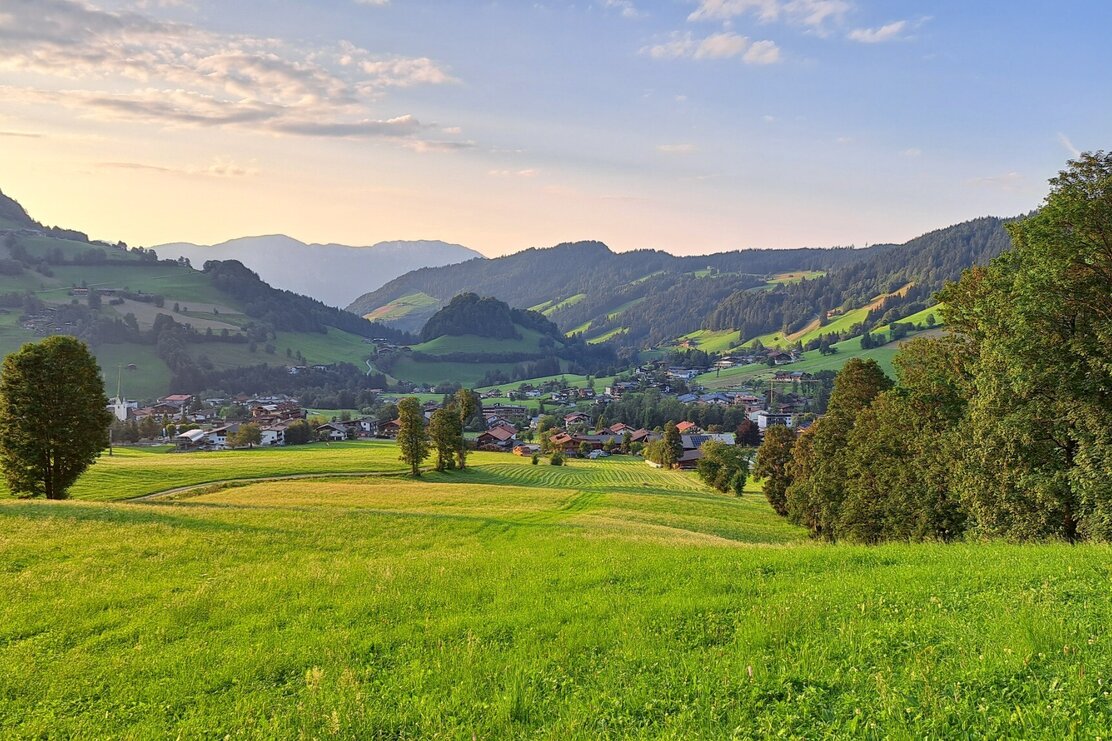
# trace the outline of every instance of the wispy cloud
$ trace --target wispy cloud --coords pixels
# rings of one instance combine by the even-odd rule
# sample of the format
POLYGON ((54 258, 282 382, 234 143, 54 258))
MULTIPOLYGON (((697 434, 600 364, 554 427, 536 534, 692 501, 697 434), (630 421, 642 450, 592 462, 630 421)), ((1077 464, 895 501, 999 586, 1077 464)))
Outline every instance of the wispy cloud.
POLYGON ((1006 173, 998 175, 975 178, 968 182, 974 186, 1010 192, 1021 191, 1026 184, 1026 178, 1020 173, 1015 171, 1011 171, 1006 173))
POLYGON ((100 169, 133 170, 178 175, 224 177, 239 177, 252 176, 258 174, 258 169, 252 166, 242 165, 227 159, 218 158, 208 165, 196 167, 177 167, 125 161, 118 161, 98 162, 95 166, 100 169))
POLYGON ((661 144, 656 147, 657 151, 666 154, 691 154, 697 151, 696 145, 689 143, 678 143, 676 144, 661 144))
POLYGON ((730 21, 743 15, 753 15, 763 23, 782 22, 805 27, 817 33, 826 33, 829 25, 840 24, 853 7, 847 0, 697 0, 697 7, 688 17, 688 21, 730 21))
POLYGON ((1076 158, 1081 155, 1081 150, 1075 146, 1067 135, 1061 132, 1057 132, 1057 138, 1059 142, 1070 155, 1076 158))
POLYGON ((380 55, 345 41, 335 45, 305 46, 271 38, 218 33, 189 24, 165 21, 134 11, 110 11, 72 0, 7 0, 0 16, 0 69, 28 72, 60 81, 62 87, 6 88, 5 101, 45 103, 78 110, 81 115, 174 126, 232 126, 282 134, 325 137, 417 137, 426 129, 412 114, 381 116, 374 113, 389 89, 447 84, 455 81, 446 69, 429 58, 380 55))
POLYGON ((903 33, 908 26, 908 22, 904 19, 886 24, 882 26, 873 28, 860 28, 850 31, 847 37, 851 40, 861 43, 876 44, 901 39, 903 33))
POLYGON ((623 18, 634 19, 643 17, 644 13, 640 10, 632 0, 601 0, 602 7, 618 11, 623 18))
POLYGON ((767 40, 752 42, 746 37, 729 31, 725 31, 698 38, 689 32, 671 34, 665 41, 641 48, 641 53, 656 59, 673 59, 688 58, 698 60, 706 60, 739 58, 746 63, 760 65, 774 63, 780 61, 780 49, 774 42, 767 40))
POLYGON ((488 175, 492 177, 511 177, 530 178, 535 177, 539 174, 539 170, 532 168, 515 170, 503 169, 489 170, 488 175))

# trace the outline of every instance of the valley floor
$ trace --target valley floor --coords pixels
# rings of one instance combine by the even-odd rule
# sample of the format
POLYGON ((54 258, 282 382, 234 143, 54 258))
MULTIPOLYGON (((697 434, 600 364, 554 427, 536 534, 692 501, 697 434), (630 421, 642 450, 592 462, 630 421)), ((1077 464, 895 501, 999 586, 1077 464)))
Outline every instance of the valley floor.
MULTIPOLYGON (((688 474, 655 470, 636 460, 576 461, 561 469, 506 455, 481 454, 466 473, 253 483, 171 500, 132 502, 2 500, 0 510, 0 737, 339 737, 343 738, 648 737, 1100 737, 1112 732, 1112 590, 1112 550, 1101 546, 924 545, 869 548, 814 545, 773 513, 755 488, 740 499, 713 493, 688 474)), ((145 488, 177 486, 191 465, 251 473, 255 451, 222 460, 154 453, 97 464, 82 483, 84 496, 105 499, 142 492, 111 466, 179 471, 145 488)), ((396 467, 389 445, 335 446, 363 459, 368 472, 396 467)))

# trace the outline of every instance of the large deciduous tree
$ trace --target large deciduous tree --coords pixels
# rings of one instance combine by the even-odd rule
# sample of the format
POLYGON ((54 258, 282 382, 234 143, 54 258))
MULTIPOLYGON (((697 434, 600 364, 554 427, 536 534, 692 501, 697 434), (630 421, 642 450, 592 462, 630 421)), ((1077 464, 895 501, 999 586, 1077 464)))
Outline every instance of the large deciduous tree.
POLYGON ((978 364, 957 488, 981 533, 1023 538, 1055 536, 1070 540, 1088 537, 1112 538, 1112 398, 1112 154, 1098 152, 1082 155, 1051 181, 1051 190, 1039 212, 1009 227, 1014 246, 981 274, 979 285, 947 291, 944 299, 971 324, 970 337, 979 344, 978 364))
POLYGON ((431 441, 436 453, 436 470, 440 472, 454 468, 456 464, 454 456, 463 445, 463 434, 462 421, 454 402, 445 405, 435 411, 431 417, 428 430, 431 441))
POLYGON ((399 459, 409 465, 413 476, 420 476, 420 466, 428 455, 429 451, 428 435, 424 422, 424 417, 420 401, 414 397, 407 397, 398 403, 398 416, 400 427, 396 441, 400 452, 399 459))
POLYGON ((937 339, 915 339, 903 347, 894 361, 900 381, 898 388, 882 392, 858 416, 846 446, 846 495, 838 516, 838 531, 845 539, 870 543, 892 540, 950 540, 962 534, 966 519, 957 497, 952 494, 953 460, 960 444, 957 432, 965 411, 971 379, 967 344, 954 336, 937 339))
POLYGON ((792 451, 796 437, 795 430, 784 425, 772 425, 766 429, 763 441, 758 450, 754 475, 764 480, 764 493, 770 504, 779 515, 787 515, 786 492, 792 481, 789 469, 792 459, 792 451))
POLYGON ((82 342, 71 337, 54 336, 35 344, 29 344, 5 358, 0 375, 0 466, 12 492, 20 496, 44 496, 49 499, 65 499, 70 487, 108 445, 112 414, 105 409, 108 403, 96 361, 82 342))

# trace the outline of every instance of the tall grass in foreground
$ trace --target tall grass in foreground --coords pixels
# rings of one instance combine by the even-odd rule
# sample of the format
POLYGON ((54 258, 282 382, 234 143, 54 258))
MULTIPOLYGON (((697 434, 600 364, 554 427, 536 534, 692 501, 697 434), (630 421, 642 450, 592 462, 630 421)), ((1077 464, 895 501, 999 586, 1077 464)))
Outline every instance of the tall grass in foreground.
POLYGON ((1112 678, 1112 551, 1104 547, 975 545, 860 548, 807 545, 754 494, 737 499, 710 493, 687 476, 622 462, 578 463, 562 470, 509 463, 419 481, 380 479, 259 483, 162 504, 3 502, 0 516, 0 736, 456 738, 528 737, 902 737, 1101 736, 1112 730, 1108 685, 1112 678))

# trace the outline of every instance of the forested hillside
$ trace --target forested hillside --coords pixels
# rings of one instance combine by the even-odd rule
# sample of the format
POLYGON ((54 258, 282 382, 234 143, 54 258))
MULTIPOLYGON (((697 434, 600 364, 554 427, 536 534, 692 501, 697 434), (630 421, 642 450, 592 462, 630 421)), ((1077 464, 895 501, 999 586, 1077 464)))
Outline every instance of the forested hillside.
POLYGON ((473 292, 498 298, 517 308, 533 308, 547 315, 565 332, 591 330, 594 335, 607 320, 650 298, 661 310, 638 322, 638 335, 628 333, 627 344, 644 341, 649 327, 668 327, 668 332, 687 325, 677 314, 688 311, 687 301, 691 296, 711 293, 720 296, 764 284, 764 276, 791 270, 825 271, 858 258, 853 250, 750 250, 703 256, 677 257, 661 251, 643 250, 616 254, 600 242, 578 242, 545 249, 534 248, 500 258, 414 271, 353 302, 348 308, 353 313, 376 316, 385 307, 407 304, 407 300, 426 296, 429 301, 409 300, 408 304, 416 309, 389 320, 393 325, 414 330, 459 292, 473 292), (699 285, 681 286, 697 280, 699 285), (586 327, 596 321, 598 327, 586 327))
POLYGON ((886 244, 860 249, 745 250, 702 256, 680 257, 648 250, 616 254, 597 241, 566 244, 547 249, 533 249, 500 258, 412 272, 357 300, 348 309, 413 331, 458 293, 473 291, 542 313, 563 331, 593 342, 606 341, 628 347, 653 347, 698 330, 737 332, 739 343, 776 331, 788 336, 806 328, 813 332, 842 318, 830 336, 842 338, 923 310, 946 281, 955 279, 968 266, 986 263, 1010 245, 1002 218, 982 218, 929 233, 901 245, 886 244))
POLYGON ((779 286, 775 290, 735 294, 715 308, 706 319, 705 328, 713 330, 740 330, 742 337, 753 337, 769 332, 795 332, 815 320, 825 324, 829 313, 837 314, 869 305, 879 296, 887 297, 869 313, 868 325, 885 324, 917 311, 948 281, 957 279, 966 267, 985 264, 1011 246, 1004 219, 982 218, 928 233, 902 245, 877 245, 861 251, 863 258, 820 277, 779 286))

